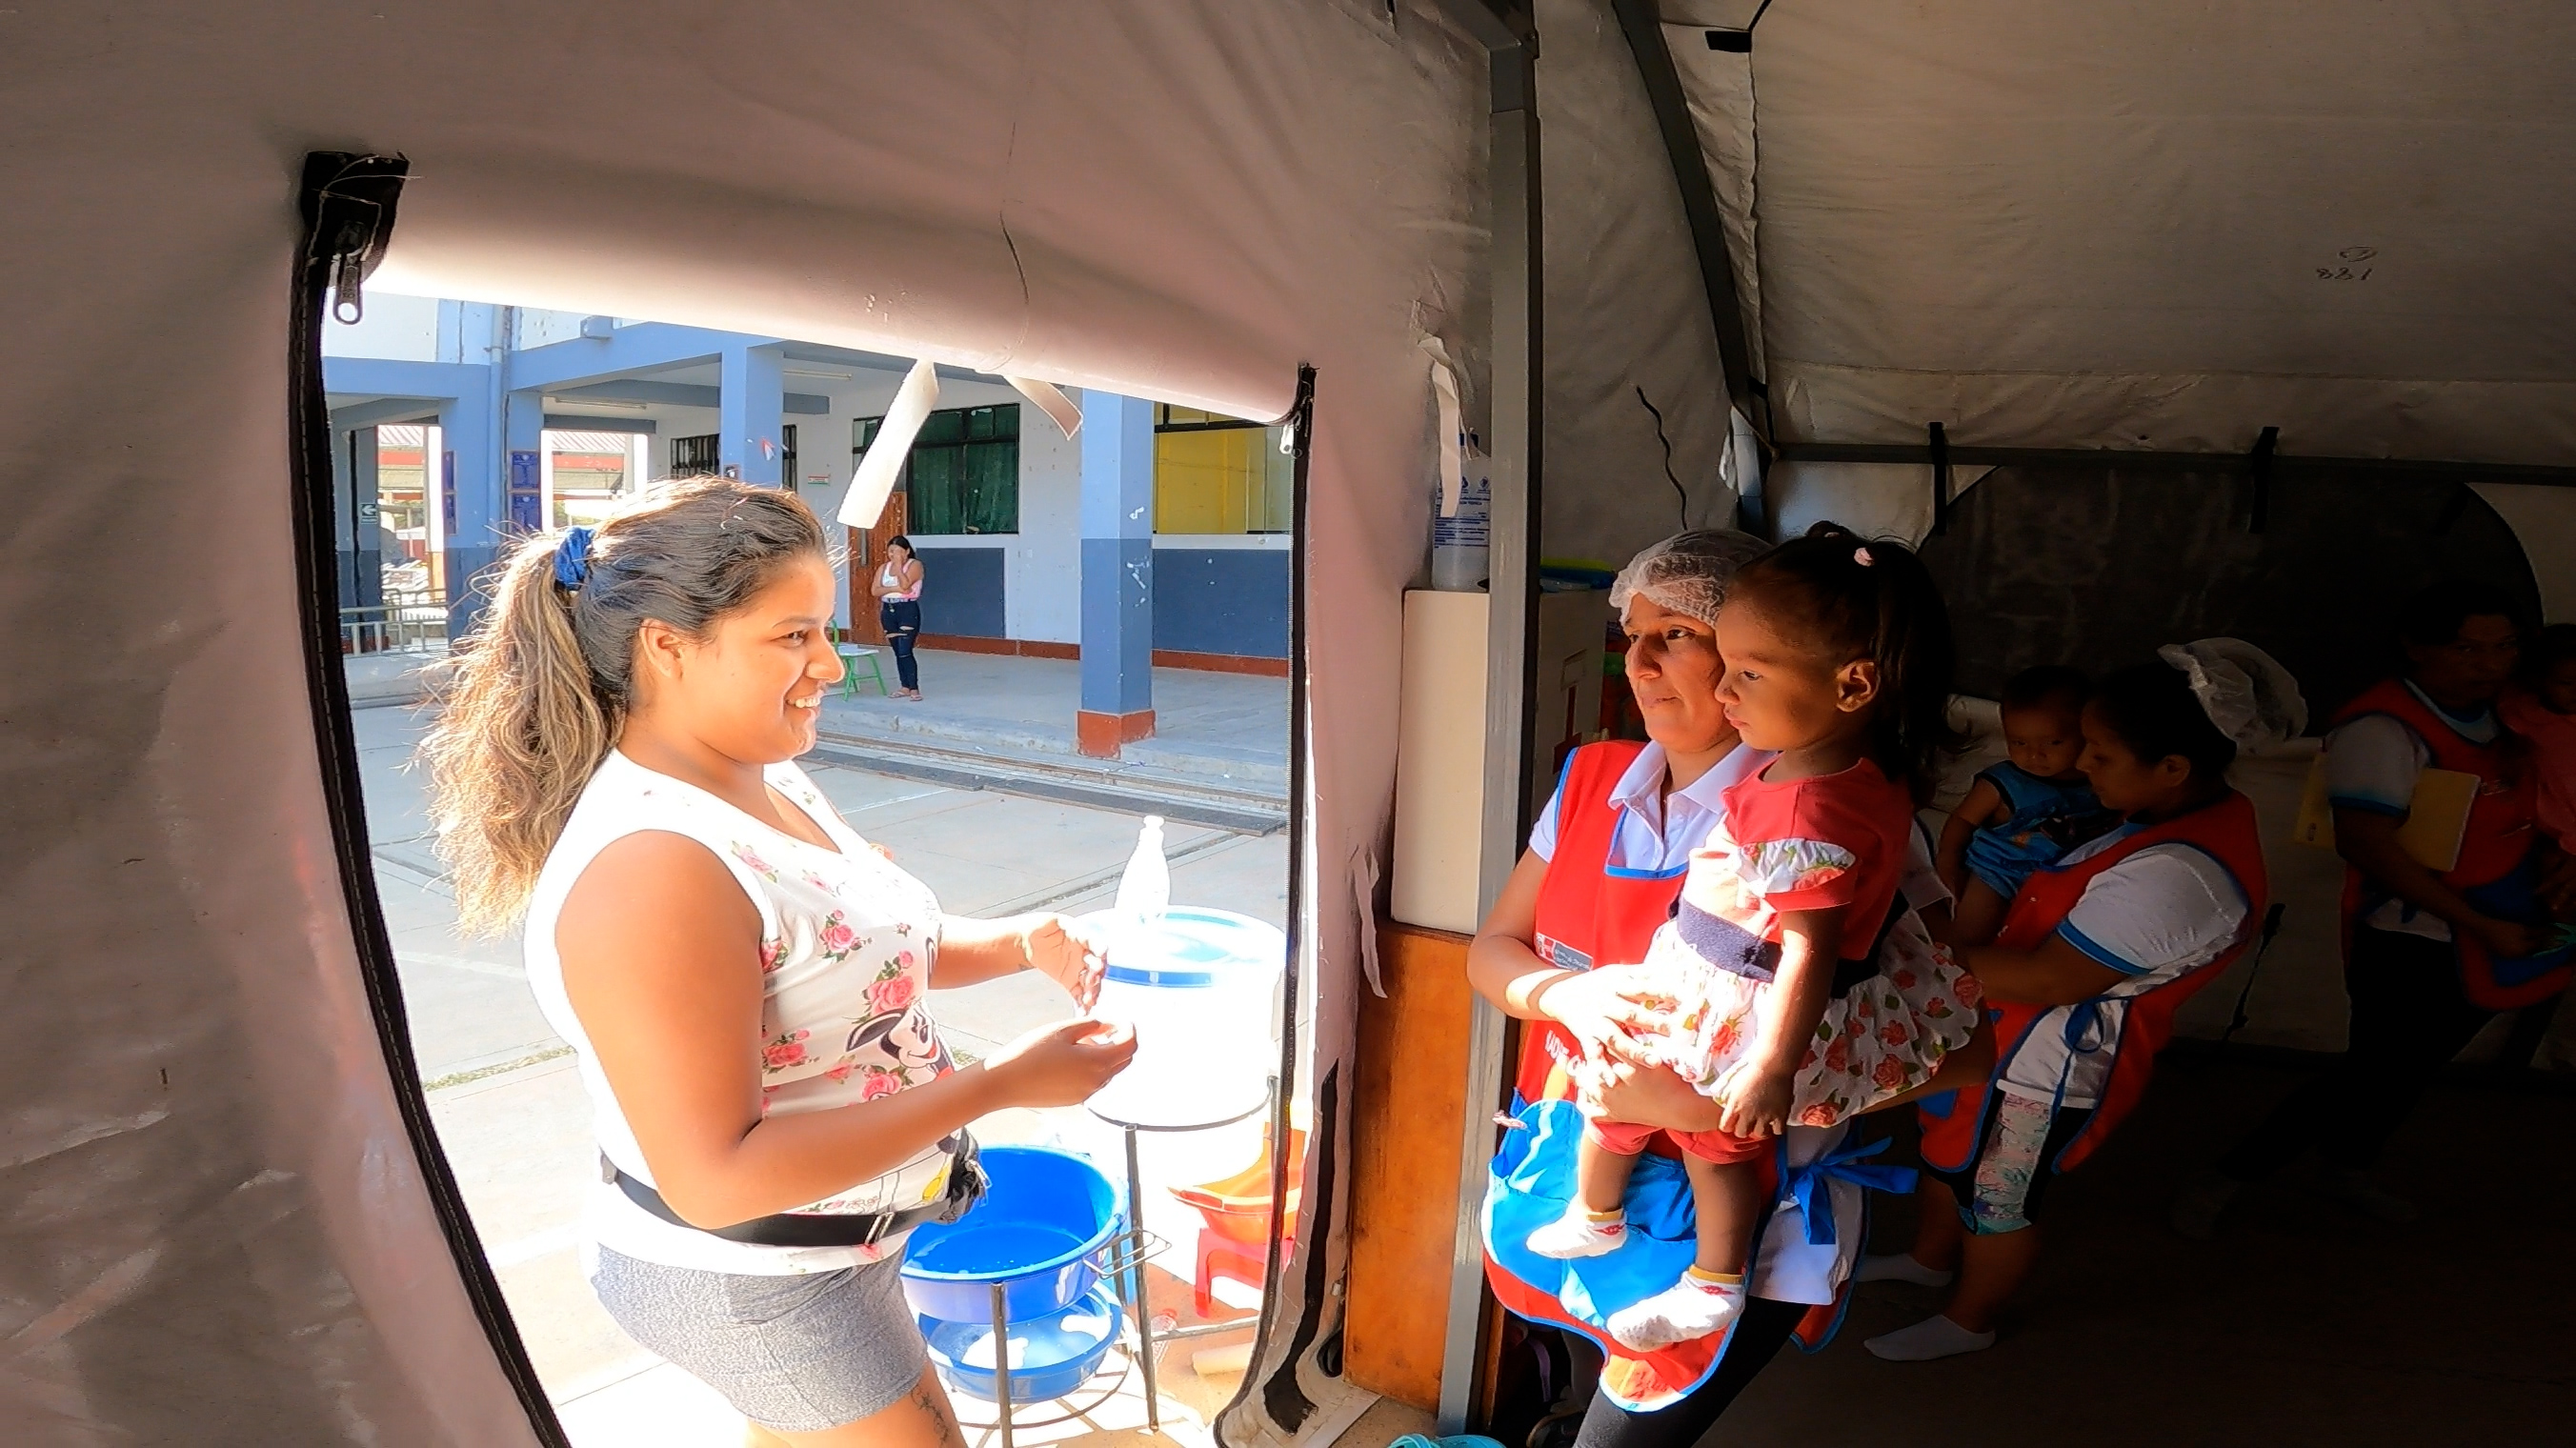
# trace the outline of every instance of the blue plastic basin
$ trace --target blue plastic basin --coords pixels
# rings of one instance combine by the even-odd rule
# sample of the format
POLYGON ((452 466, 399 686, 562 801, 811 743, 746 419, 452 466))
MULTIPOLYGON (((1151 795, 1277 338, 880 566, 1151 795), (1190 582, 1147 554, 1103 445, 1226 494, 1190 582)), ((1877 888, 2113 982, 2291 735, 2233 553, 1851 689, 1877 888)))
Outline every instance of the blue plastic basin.
MULTIPOLYGON (((1015 1405, 1045 1401, 1070 1395, 1090 1379, 1120 1332, 1122 1315, 1114 1294, 1102 1283, 1078 1303, 1025 1324, 1014 1320, 1007 1333, 1011 1356, 1011 1400, 1015 1405)), ((990 1324, 923 1319, 922 1326, 934 1366, 950 1388, 990 1403, 999 1397, 990 1324)))
POLYGON ((1099 1281, 1107 1248, 1123 1229, 1116 1193, 1107 1177, 1082 1158, 1060 1150, 1019 1146, 983 1148, 981 1160, 991 1182, 987 1196, 958 1223, 921 1226, 909 1239, 902 1277, 908 1299, 918 1314, 947 1323, 974 1324, 982 1331, 992 1322, 991 1287, 1003 1284, 1006 1312, 1015 1324, 1054 1314, 1080 1301, 1099 1281))

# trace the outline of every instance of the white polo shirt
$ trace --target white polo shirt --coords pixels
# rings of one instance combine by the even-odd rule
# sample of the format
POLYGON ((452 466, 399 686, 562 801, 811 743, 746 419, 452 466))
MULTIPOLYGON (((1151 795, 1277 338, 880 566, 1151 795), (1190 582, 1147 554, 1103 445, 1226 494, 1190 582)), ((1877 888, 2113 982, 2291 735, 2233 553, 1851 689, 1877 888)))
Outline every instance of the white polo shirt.
MULTIPOLYGON (((2333 806, 2382 814, 2402 821, 2407 816, 2418 777, 2432 762, 2431 751, 2409 726, 2390 715, 2373 714, 2354 719, 2327 734, 2323 743, 2330 800, 2333 806)), ((2367 912, 2359 922, 2371 928, 2447 942, 2453 938, 2450 926, 2440 918, 2392 895, 2367 912)), ((2492 707, 2463 719, 2439 707, 2409 680, 2405 686, 2415 698, 2472 744, 2486 745, 2497 739, 2501 726, 2492 707)))
MULTIPOLYGON (((2124 977, 2094 1002, 2051 1008, 2037 1020, 2007 1063, 1998 1085, 2012 1095, 2073 1109, 2096 1106, 2112 1068, 2130 999, 2209 964, 2234 944, 2250 916, 2250 903, 2235 877, 2212 855, 2186 843, 2149 846, 2094 876, 2055 934, 2124 977)), ((2125 826, 2067 853, 2057 868, 2078 864, 2136 832, 2138 826, 2125 826)))

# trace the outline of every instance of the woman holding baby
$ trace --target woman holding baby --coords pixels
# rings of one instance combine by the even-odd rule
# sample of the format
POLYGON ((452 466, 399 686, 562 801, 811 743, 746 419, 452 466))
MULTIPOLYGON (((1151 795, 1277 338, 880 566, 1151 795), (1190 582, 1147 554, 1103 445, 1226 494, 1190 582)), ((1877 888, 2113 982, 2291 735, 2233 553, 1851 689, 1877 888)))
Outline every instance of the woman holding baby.
MULTIPOLYGON (((1799 1328, 1829 1329, 1859 1242, 1856 1182, 1872 1174, 1839 1112, 1829 1127, 1790 1127, 1781 1149, 1742 1154, 1724 1170, 1760 1176, 1743 1200, 1759 1205, 1790 1195, 1800 1212, 1757 1210, 1759 1242, 1730 1241, 1705 1217, 1694 1224, 1690 1187, 1711 1165, 1694 1145, 1729 1130, 1772 1137, 1779 1124, 1739 1121, 1677 1070, 1637 1065, 1616 1043, 1670 1027, 1657 986, 1673 976, 1643 966, 1684 905, 1684 881, 1725 821, 1727 796, 1780 771, 1781 752, 1749 746, 1728 714, 1770 719, 1759 699, 1770 676, 1727 679, 1718 644, 1720 606, 1737 571, 1767 547, 1740 532, 1692 532, 1649 548, 1623 571, 1611 596, 1629 640, 1625 667, 1651 741, 1593 744, 1573 754, 1522 859, 1469 952, 1474 986, 1527 1025, 1515 1085, 1524 1108, 1504 1150, 1488 1211, 1489 1278, 1501 1303, 1524 1317, 1573 1329, 1602 1347, 1608 1360, 1579 1441, 1587 1448, 1691 1444, 1799 1328), (1596 1162, 1617 1166, 1602 1224, 1573 1221, 1602 1172, 1596 1162), (1584 1119, 1624 1128, 1609 1157, 1594 1140, 1584 1119), (1631 1223, 1647 1239, 1645 1252, 1613 1253, 1631 1223), (1527 1211, 1548 1201, 1572 1204, 1564 1220, 1527 1211)), ((1919 834, 1904 824, 1903 806, 1876 855, 1901 854, 1892 900, 1812 963, 1808 1005, 1843 997, 1842 967, 1871 960, 1898 938, 1929 956, 1916 911, 1948 903, 1919 834)), ((1839 533, 1805 543, 1837 589, 1865 602, 1913 560, 1839 533)), ((1973 1014, 1954 1004, 1887 1103, 1916 1094, 1941 1061, 1982 1075, 1975 1047, 1959 1049, 1973 1014)), ((1851 701, 1864 718, 1884 674, 1875 662, 1818 671, 1815 714, 1799 728, 1832 733, 1835 690, 1858 679, 1851 701)), ((1788 979, 1812 942, 1749 947, 1788 979)), ((1825 1066, 1784 1039, 1780 1090, 1825 1066)), ((1865 740, 1821 779, 1872 769, 1865 740)), ((1812 604, 1813 588, 1781 591, 1812 604)))

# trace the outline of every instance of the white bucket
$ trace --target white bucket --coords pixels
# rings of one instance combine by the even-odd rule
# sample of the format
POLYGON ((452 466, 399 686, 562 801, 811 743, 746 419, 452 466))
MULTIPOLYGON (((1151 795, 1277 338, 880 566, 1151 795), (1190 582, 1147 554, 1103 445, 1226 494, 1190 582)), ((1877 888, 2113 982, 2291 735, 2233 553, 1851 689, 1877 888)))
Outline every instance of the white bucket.
POLYGON ((1278 928, 1231 911, 1176 905, 1141 936, 1116 929, 1109 911, 1084 918, 1109 930, 1114 941, 1095 1015, 1134 1026, 1139 1048, 1131 1064, 1088 1102, 1091 1111, 1111 1121, 1155 1129, 1182 1129, 1217 1124, 1249 1114, 1264 1105, 1279 1056, 1280 991, 1285 961, 1286 938, 1278 928))

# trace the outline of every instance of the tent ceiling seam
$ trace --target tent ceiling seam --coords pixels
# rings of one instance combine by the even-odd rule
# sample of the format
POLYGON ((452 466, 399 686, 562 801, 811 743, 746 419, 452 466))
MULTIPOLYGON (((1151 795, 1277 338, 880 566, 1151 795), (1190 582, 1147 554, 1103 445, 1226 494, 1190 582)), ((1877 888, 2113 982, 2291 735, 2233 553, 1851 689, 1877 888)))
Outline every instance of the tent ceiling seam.
POLYGON ((1692 236, 1730 402, 1768 440, 1769 418, 1756 410, 1742 311, 1725 236, 1723 219, 1673 58, 1663 37, 1662 23, 1650 0, 1612 0, 1612 10, 1629 45, 1682 202, 1686 225, 1692 236))

